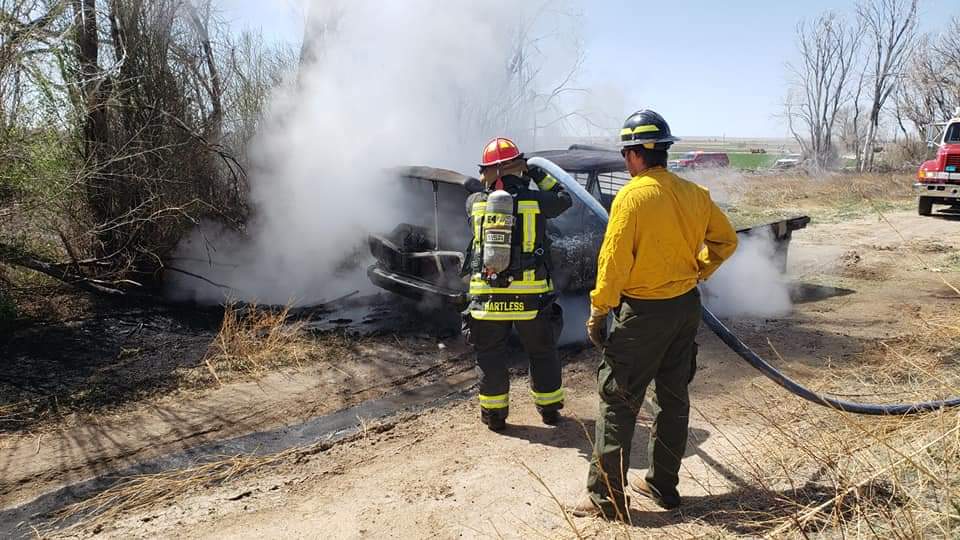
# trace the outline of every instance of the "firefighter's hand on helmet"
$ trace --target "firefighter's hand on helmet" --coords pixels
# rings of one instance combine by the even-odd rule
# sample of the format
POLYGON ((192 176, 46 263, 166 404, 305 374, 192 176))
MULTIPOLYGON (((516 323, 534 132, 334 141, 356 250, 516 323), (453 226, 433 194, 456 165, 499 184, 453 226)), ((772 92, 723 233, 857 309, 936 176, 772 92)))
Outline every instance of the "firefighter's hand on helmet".
POLYGON ((531 178, 537 183, 541 182, 545 177, 548 173, 543 169, 538 166, 532 166, 528 165, 528 173, 531 178))
POLYGON ((607 312, 602 312, 592 307, 590 315, 586 323, 587 334, 591 342, 598 348, 602 347, 605 339, 607 316, 607 312))

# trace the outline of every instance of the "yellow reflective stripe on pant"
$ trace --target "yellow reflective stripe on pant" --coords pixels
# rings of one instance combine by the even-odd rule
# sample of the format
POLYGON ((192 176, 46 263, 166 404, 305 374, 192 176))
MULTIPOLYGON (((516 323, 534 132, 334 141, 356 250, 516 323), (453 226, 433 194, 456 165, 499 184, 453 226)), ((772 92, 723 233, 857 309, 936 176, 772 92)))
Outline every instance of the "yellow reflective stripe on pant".
POLYGON ((509 407, 509 394, 491 395, 487 395, 479 394, 480 407, 487 409, 501 409, 509 407))
POLYGON ((531 390, 531 393, 534 399, 534 404, 542 406, 550 405, 562 402, 565 396, 564 389, 561 388, 555 391, 544 393, 539 393, 531 390))
POLYGON ((539 312, 538 310, 524 311, 512 311, 502 312, 482 310, 471 310, 470 315, 475 319, 485 321, 505 321, 532 320, 536 318, 539 312))

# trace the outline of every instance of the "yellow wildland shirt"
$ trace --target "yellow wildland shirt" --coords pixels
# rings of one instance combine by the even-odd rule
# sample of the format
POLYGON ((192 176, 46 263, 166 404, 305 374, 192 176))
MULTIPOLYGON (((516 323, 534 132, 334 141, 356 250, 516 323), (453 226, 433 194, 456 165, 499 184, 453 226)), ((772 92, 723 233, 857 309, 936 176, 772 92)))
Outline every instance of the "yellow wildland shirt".
POLYGON ((668 299, 682 295, 710 276, 737 248, 737 236, 728 219, 711 199, 707 189, 679 177, 661 167, 654 167, 633 178, 619 192, 614 199, 603 243, 598 258, 598 271, 596 287, 591 293, 591 302, 594 309, 605 312, 620 305, 622 296, 638 299, 668 299))

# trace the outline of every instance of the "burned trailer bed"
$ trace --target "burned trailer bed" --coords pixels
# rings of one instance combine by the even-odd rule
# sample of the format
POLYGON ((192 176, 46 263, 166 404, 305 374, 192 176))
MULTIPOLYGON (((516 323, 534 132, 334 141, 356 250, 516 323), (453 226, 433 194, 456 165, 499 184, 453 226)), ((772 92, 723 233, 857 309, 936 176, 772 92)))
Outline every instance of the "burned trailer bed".
MULTIPOLYGON (((368 244, 375 261, 367 270, 368 278, 376 286, 428 306, 444 305, 458 309, 465 307, 467 283, 460 275, 467 245, 471 237, 465 213, 465 203, 468 195, 482 189, 479 180, 450 170, 418 166, 394 169, 396 175, 410 182, 403 207, 406 211, 402 221, 388 234, 369 234, 368 244)), ((581 293, 592 289, 596 276, 596 257, 603 239, 605 224, 589 210, 584 202, 575 197, 573 207, 558 218, 547 221, 547 233, 552 243, 551 258, 552 277, 558 292, 581 293)), ((566 150, 535 152, 528 155, 548 159, 565 170, 608 210, 616 193, 628 179, 620 152, 597 147, 575 145, 566 150)), ((739 236, 769 235, 775 244, 775 262, 782 272, 786 270, 788 250, 793 231, 805 228, 811 222, 808 216, 800 216, 738 230, 739 236)))

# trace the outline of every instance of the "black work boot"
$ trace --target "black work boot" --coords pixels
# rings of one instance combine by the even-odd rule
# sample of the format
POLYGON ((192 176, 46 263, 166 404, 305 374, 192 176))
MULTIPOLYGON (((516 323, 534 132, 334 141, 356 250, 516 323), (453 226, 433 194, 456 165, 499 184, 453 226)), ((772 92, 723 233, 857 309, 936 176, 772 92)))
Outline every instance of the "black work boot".
POLYGON ((481 409, 481 421, 491 430, 497 432, 504 430, 506 426, 506 414, 498 412, 492 412, 487 409, 481 409))
POLYGON ((549 425, 555 425, 559 423, 561 418, 559 410, 553 409, 555 410, 545 410, 541 411, 541 417, 544 424, 549 425))

